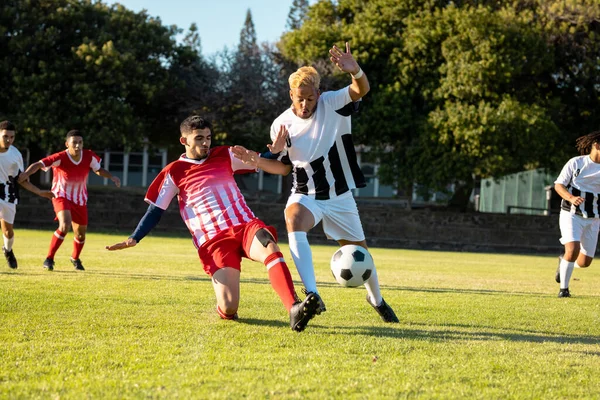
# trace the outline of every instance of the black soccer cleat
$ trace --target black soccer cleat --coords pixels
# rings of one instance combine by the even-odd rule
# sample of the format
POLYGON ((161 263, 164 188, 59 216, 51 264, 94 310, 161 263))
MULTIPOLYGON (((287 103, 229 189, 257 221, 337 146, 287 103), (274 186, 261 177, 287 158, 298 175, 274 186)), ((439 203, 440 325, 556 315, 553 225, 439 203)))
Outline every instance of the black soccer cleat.
POLYGON ((367 294, 367 301, 377 312, 380 316, 384 322, 391 323, 398 323, 399 320, 391 307, 382 298, 382 302, 377 306, 373 306, 369 300, 369 296, 367 294))
POLYGON ((3 247, 2 249, 5 257, 7 261, 8 265, 11 269, 16 269, 18 268, 18 264, 15 256, 12 250, 7 250, 3 247))
MULTIPOLYGON (((327 310, 325 305, 321 297, 317 295, 319 302, 318 307, 316 311, 316 314, 319 315, 327 310)), ((305 289, 302 289, 302 292, 306 295, 313 292, 309 292, 305 289)))
POLYGON ((46 258, 43 263, 43 267, 47 270, 49 271, 53 271, 55 263, 53 259, 47 258, 46 258))
POLYGON ((70 260, 76 270, 80 271, 84 271, 85 270, 80 259, 76 259, 70 258, 70 260))
POLYGON ((558 298, 564 298, 571 297, 571 295, 568 288, 564 289, 560 289, 558 296, 558 298))
POLYGON ((301 302, 296 302, 292 307, 290 311, 290 325, 293 330, 299 332, 303 331, 309 322, 316 314, 319 307, 319 295, 308 291, 306 298, 301 302))
POLYGON ((555 273, 555 281, 558 283, 560 283, 560 264, 562 260, 562 258, 560 255, 558 258, 558 266, 555 273))

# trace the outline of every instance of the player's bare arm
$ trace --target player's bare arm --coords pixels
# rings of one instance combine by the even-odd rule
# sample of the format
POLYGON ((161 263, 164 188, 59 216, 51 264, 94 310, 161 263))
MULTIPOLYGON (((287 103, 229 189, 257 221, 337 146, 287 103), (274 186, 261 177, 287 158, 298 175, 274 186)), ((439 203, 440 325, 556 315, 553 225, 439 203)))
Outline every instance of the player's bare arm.
POLYGON ((137 241, 133 238, 129 238, 125 240, 125 241, 108 246, 104 247, 108 250, 111 251, 119 250, 136 246, 137 245, 137 241))
POLYGON ((335 45, 329 50, 330 56, 330 60, 343 72, 351 74, 352 78, 352 83, 349 88, 349 93, 352 101, 357 101, 369 92, 370 86, 366 75, 352 55, 350 50, 350 46, 348 42, 345 42, 346 48, 345 52, 343 51, 335 45))
POLYGON ((579 196, 575 196, 569 192, 565 186, 561 184, 557 183, 556 185, 555 183, 555 189, 558 194, 564 199, 568 201, 577 206, 583 203, 584 203, 585 199, 579 196))
POLYGON ((96 171, 94 171, 96 174, 104 178, 106 178, 110 180, 114 183, 116 187, 120 187, 121 186, 121 182, 119 178, 113 175, 108 171, 103 168, 100 168, 96 171))
POLYGON ((19 174, 18 181, 20 183, 27 181, 31 175, 32 175, 41 169, 44 165, 39 161, 38 162, 31 164, 23 173, 19 174))
POLYGON ((280 161, 272 159, 262 158, 257 152, 250 150, 240 145, 231 147, 231 150, 234 156, 252 167, 261 169, 267 173, 279 175, 289 175, 292 166, 284 164, 280 161))
POLYGON ((34 185, 30 182, 27 179, 26 181, 20 182, 19 183, 22 187, 31 192, 41 197, 45 198, 50 199, 54 198, 54 194, 51 191, 47 190, 43 190, 34 185))
POLYGON ((284 150, 289 133, 285 125, 281 125, 280 128, 275 137, 272 144, 266 144, 272 154, 277 154, 284 150))

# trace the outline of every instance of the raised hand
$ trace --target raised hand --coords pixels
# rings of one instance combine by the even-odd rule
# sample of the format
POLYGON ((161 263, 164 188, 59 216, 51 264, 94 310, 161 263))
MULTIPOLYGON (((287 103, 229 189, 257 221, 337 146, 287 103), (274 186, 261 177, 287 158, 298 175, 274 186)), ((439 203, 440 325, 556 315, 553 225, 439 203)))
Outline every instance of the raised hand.
POLYGON ((242 146, 237 145, 231 147, 232 154, 238 159, 242 161, 246 164, 256 167, 258 166, 259 155, 255 151, 249 150, 242 146))
POLYGON ((346 51, 344 52, 339 48, 335 44, 329 51, 330 55, 330 59, 341 71, 352 74, 356 74, 360 71, 360 67, 357 62, 352 55, 350 50, 350 46, 348 42, 346 42, 346 51))
POLYGON ((136 246, 137 242, 134 238, 129 238, 124 241, 110 246, 106 246, 105 248, 110 251, 119 250, 127 248, 136 246))
POLYGON ((285 125, 281 125, 279 130, 272 144, 266 144, 272 154, 277 154, 284 150, 289 133, 285 125))

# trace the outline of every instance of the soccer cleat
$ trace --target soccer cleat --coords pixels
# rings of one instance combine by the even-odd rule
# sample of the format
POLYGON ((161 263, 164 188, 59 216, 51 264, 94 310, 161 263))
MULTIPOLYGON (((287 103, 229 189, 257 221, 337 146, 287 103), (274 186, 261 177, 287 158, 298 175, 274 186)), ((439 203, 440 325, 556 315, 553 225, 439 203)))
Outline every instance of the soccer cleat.
POLYGON ((75 269, 75 270, 84 271, 85 269, 82 264, 80 259, 76 259, 70 258, 70 260, 73 265, 75 269))
POLYGON ((49 271, 53 271, 55 263, 53 259, 47 258, 46 258, 43 263, 44 268, 48 270, 49 271))
MULTIPOLYGON (((323 312, 325 312, 326 311, 326 307, 321 297, 317 294, 319 305, 316 311, 316 314, 319 315, 323 312)), ((305 289, 302 289, 302 292, 306 295, 313 292, 309 292, 305 289)))
POLYGON ((18 264, 15 256, 12 250, 7 250, 3 247, 2 249, 5 257, 8 263, 8 266, 12 269, 16 269, 18 268, 18 264))
POLYGON ((555 273, 555 281, 558 283, 560 283, 560 265, 562 258, 560 255, 558 258, 558 266, 555 273))
POLYGON ((558 296, 560 298, 572 297, 571 296, 571 295, 568 288, 564 289, 560 289, 558 296))
POLYGON ((317 312, 320 297, 316 293, 308 292, 306 298, 301 302, 296 302, 292 307, 290 311, 290 325, 293 330, 299 332, 303 331, 307 325, 310 319, 312 319, 317 312))
POLYGON ((399 321, 392 308, 382 298, 382 302, 377 306, 373 306, 369 300, 369 296, 367 294, 367 301, 377 312, 380 316, 384 322, 393 323, 398 323, 399 321))

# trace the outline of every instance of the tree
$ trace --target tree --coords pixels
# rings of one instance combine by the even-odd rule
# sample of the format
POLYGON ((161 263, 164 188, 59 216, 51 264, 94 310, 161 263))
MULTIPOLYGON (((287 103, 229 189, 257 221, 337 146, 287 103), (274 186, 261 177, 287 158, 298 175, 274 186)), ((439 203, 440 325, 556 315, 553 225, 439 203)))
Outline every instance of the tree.
POLYGON ((278 46, 286 59, 312 63, 323 60, 331 44, 348 40, 371 82, 371 93, 365 98, 362 115, 355 120, 354 133, 361 142, 373 146, 381 164, 380 176, 384 183, 393 184, 407 194, 415 181, 433 189, 443 188, 452 182, 470 186, 474 176, 489 177, 537 167, 556 168, 564 163, 565 143, 573 143, 573 138, 591 130, 599 121, 593 109, 597 109, 600 86, 597 72, 598 61, 599 5, 593 1, 563 1, 517 0, 509 4, 493 1, 467 1, 455 2, 428 0, 401 2, 390 0, 355 1, 351 0, 323 1, 311 6, 301 28, 284 34, 278 46))
POLYGON ((288 30, 295 30, 300 28, 308 12, 309 6, 308 0, 293 0, 288 16, 287 22, 286 26, 288 30))
POLYGON ((175 71, 189 66, 197 57, 197 50, 175 43, 175 34, 180 31, 174 26, 163 26, 160 20, 149 16, 145 11, 136 14, 120 5, 108 6, 100 2, 69 0, 39 0, 31 1, 14 0, 1 3, 0 8, 0 47, 7 56, 0 59, 0 109, 2 114, 18 123, 20 134, 19 145, 36 145, 45 151, 60 148, 68 129, 78 128, 86 132, 86 146, 98 148, 127 149, 136 148, 146 138, 157 144, 170 142, 164 132, 176 132, 179 100, 174 101, 173 94, 185 88, 185 83, 175 71))

